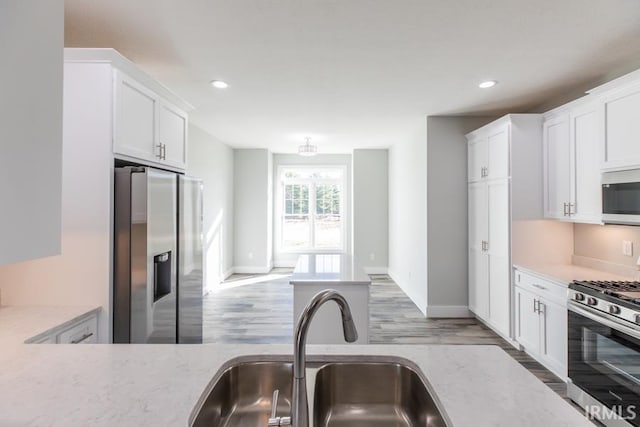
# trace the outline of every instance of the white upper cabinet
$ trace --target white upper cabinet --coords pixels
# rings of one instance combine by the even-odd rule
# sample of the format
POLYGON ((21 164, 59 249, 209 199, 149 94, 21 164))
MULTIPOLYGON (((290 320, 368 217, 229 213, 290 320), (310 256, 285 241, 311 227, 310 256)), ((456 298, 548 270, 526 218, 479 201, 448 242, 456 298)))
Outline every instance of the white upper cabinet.
POLYGON ((186 166, 186 158, 188 118, 186 113, 175 106, 163 101, 160 106, 158 147, 162 161, 176 167, 183 168, 186 166))
POLYGON ((186 160, 188 117, 186 112, 164 99, 154 91, 119 70, 114 70, 115 91, 114 154, 123 156, 127 159, 139 160, 177 169, 186 169, 186 160))
POLYGON ((186 168, 188 113, 193 108, 113 49, 102 49, 66 48, 65 53, 65 62, 84 66, 85 74, 90 74, 106 67, 113 79, 107 87, 103 79, 100 83, 105 90, 109 90, 112 97, 112 148, 114 157, 126 161, 183 172, 186 168))
POLYGON ((2 136, 0 160, 0 193, 2 197, 0 213, 0 266, 61 254, 61 219, 63 168, 62 162, 63 144, 63 58, 64 27, 63 22, 64 4, 61 0, 35 2, 29 1, 0 2, 0 23, 2 68, 0 130, 2 136))
POLYGON ((159 98, 155 93, 120 71, 115 71, 114 75, 115 81, 115 91, 114 152, 138 158, 147 159, 153 158, 157 135, 158 119, 157 115, 159 98))
POLYGON ((570 208, 570 219, 575 222, 585 222, 600 223, 602 219, 601 184, 601 174, 599 166, 601 162, 600 152, 599 123, 597 111, 597 107, 594 102, 571 111, 570 118, 571 148, 572 169, 571 174, 572 179, 570 208))
POLYGON ((601 185, 598 107, 596 103, 580 100, 546 114, 543 126, 544 186, 544 210, 546 218, 559 219, 574 222, 601 223, 601 185))
POLYGON ((610 170, 618 170, 636 168, 640 167, 640 83, 604 95, 601 106, 601 117, 603 121, 604 148, 603 169, 610 170))
POLYGON ((568 214, 568 207, 571 197, 571 156, 570 141, 569 118, 566 114, 545 121, 543 125, 543 142, 545 185, 544 212, 546 218, 565 218, 568 214))

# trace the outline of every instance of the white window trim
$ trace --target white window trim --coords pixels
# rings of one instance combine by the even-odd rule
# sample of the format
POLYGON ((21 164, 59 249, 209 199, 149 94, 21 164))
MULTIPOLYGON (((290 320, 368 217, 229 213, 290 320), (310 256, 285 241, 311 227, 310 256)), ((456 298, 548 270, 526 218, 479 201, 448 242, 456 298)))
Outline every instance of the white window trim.
MULTIPOLYGON (((346 253, 347 241, 346 243, 347 231, 348 206, 346 202, 347 186, 347 175, 348 169, 346 165, 299 165, 291 164, 289 165, 279 165, 277 169, 276 188, 276 199, 274 205, 275 209, 274 222, 275 233, 276 253, 287 254, 316 253, 346 253), (337 248, 309 248, 293 249, 283 247, 282 239, 284 198, 282 177, 285 170, 290 170, 293 169, 337 169, 342 171, 342 179, 318 179, 312 181, 319 182, 336 183, 340 185, 341 189, 341 198, 340 196, 342 226, 341 227, 341 247, 337 248)), ((299 179, 301 180, 292 179, 288 183, 308 183, 312 180, 299 179)), ((309 207, 311 213, 311 201, 310 200, 309 207)))

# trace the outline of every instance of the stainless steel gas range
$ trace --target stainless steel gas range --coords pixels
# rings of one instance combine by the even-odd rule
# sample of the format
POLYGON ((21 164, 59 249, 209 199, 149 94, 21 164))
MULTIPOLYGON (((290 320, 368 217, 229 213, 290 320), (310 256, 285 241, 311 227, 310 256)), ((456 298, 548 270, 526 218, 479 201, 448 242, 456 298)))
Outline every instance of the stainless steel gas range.
POLYGON ((569 377, 568 390, 569 397, 584 408, 592 416, 608 426, 640 426, 640 282, 580 281, 576 281, 569 285, 568 296, 568 373, 569 377))

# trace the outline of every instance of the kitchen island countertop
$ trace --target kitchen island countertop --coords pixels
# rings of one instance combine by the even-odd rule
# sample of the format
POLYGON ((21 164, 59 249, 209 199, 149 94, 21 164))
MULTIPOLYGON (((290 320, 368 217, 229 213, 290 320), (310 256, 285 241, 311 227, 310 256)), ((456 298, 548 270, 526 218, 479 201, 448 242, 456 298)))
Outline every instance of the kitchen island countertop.
MULTIPOLYGON (((229 365, 231 359, 251 355, 266 357, 282 355, 291 360, 292 345, 99 345, 44 345, 22 344, 0 353, 0 425, 21 426, 172 426, 186 426, 199 398, 217 372, 229 365)), ((322 355, 393 356, 407 359, 421 370, 454 427, 507 426, 572 426, 591 425, 587 419, 497 346, 431 345, 309 345, 308 352, 310 362, 322 355)))

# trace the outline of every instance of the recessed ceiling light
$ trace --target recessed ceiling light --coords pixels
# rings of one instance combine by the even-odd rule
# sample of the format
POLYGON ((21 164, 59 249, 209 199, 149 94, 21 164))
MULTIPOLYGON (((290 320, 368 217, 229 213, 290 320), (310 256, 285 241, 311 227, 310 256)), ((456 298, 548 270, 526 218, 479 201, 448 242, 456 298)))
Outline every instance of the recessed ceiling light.
POLYGON ((489 80, 483 82, 478 85, 479 88, 490 88, 496 85, 497 83, 497 81, 493 80, 489 80))
POLYGON ((213 87, 220 89, 224 89, 228 87, 228 85, 226 82, 219 80, 213 80, 210 82, 213 87))

